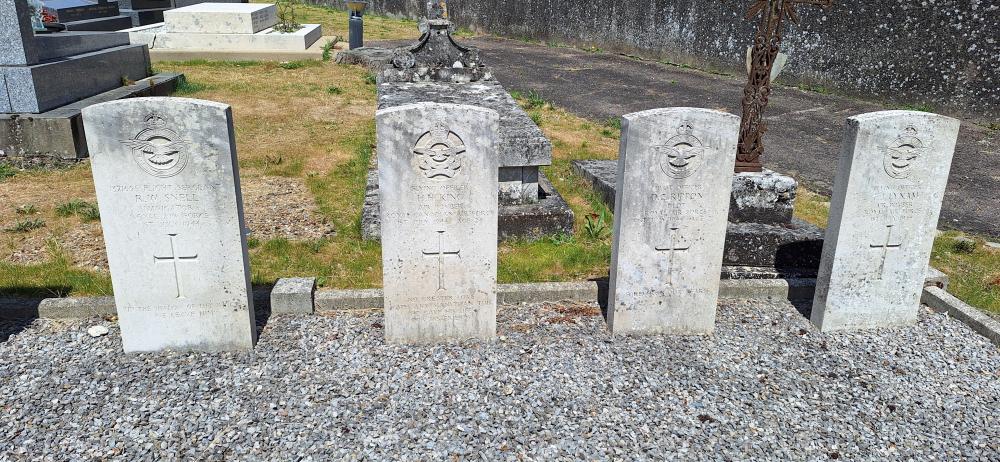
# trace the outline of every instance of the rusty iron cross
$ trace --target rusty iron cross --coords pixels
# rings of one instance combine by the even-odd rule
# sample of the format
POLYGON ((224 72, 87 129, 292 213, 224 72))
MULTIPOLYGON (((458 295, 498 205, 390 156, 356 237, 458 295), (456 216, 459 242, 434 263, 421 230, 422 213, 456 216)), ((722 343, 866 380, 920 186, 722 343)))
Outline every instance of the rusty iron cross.
POLYGON ((751 52, 750 70, 742 101, 742 119, 735 172, 762 172, 763 136, 768 128, 763 116, 771 91, 771 72, 782 42, 784 22, 786 18, 795 23, 800 22, 795 8, 800 4, 814 5, 826 8, 832 6, 833 0, 755 0, 746 13, 746 19, 752 19, 759 15, 760 19, 751 52))

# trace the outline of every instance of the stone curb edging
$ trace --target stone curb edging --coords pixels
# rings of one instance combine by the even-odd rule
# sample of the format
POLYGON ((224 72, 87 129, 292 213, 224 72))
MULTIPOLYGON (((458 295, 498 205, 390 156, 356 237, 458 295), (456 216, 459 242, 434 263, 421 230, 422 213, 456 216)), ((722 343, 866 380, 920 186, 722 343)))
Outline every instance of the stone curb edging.
MULTIPOLYGON (((279 280, 275 287, 265 291, 255 290, 255 301, 271 306, 271 315, 360 310, 378 310, 383 308, 382 289, 327 290, 315 290, 315 278, 291 278, 279 280)), ((46 298, 35 303, 24 300, 0 300, 0 319, 32 318, 36 317, 54 319, 98 317, 116 315, 114 298, 109 296, 90 297, 46 298)), ((585 281, 512 284, 501 284, 498 288, 498 304, 505 305, 566 301, 591 303, 606 297, 607 281, 585 281)), ((948 277, 930 267, 920 302, 939 312, 945 312, 1000 347, 1000 322, 946 292, 948 277)), ((810 300, 815 290, 815 279, 726 279, 721 281, 719 299, 776 300, 810 300)))
POLYGON ((1000 322, 972 306, 965 303, 946 291, 938 287, 931 286, 925 288, 922 294, 921 302, 937 312, 942 312, 968 325, 971 329, 990 340, 995 345, 1000 347, 1000 322))

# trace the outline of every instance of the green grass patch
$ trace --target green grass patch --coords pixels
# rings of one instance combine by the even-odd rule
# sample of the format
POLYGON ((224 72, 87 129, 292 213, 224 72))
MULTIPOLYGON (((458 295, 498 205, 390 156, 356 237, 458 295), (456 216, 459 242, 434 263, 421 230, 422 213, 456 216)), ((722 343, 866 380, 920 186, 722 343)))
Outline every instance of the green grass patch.
POLYGON ((39 218, 27 219, 19 220, 5 230, 10 233, 25 233, 45 227, 46 225, 45 221, 39 218))
POLYGON ((323 62, 318 60, 298 60, 294 61, 281 62, 277 65, 283 69, 290 70, 301 69, 311 67, 323 66, 323 62))
POLYGON ((330 86, 328 87, 327 88, 327 93, 334 95, 339 95, 343 94, 343 90, 340 87, 336 86, 330 86))
MULTIPOLYGON (((950 277, 949 291, 964 302, 1000 316, 1000 250, 990 248, 984 245, 985 239, 955 231, 948 231, 935 238, 930 264, 950 277)), ((795 217, 821 227, 827 227, 829 211, 829 198, 800 188, 795 207, 795 217)))
POLYGON ((265 62, 256 60, 236 60, 232 61, 200 59, 192 59, 194 60, 162 62, 158 64, 165 67, 198 67, 221 68, 237 68, 256 67, 265 65, 265 62))
POLYGON ((100 213, 96 203, 75 199, 68 202, 60 204, 55 208, 56 215, 61 217, 78 216, 85 221, 95 221, 100 219, 100 213))
POLYGON ((241 168, 258 168, 264 175, 287 177, 300 177, 304 169, 304 161, 292 153, 294 147, 289 147, 287 153, 280 153, 268 154, 261 157, 240 160, 240 164, 241 168))
POLYGON ((208 85, 201 83, 193 82, 184 76, 181 76, 177 83, 173 96, 187 96, 210 89, 208 85))
POLYGON ((16 176, 18 170, 9 165, 5 164, 0 164, 0 183, 7 179, 16 176))
POLYGON ((31 204, 27 204, 25 205, 19 206, 15 208, 15 212, 19 215, 30 215, 37 214, 39 211, 35 205, 31 204))
POLYGON ((935 112, 935 108, 933 105, 926 103, 917 103, 913 104, 906 104, 898 106, 898 109, 914 111, 923 112, 935 112))
POLYGON ((950 277, 949 291, 966 303, 991 312, 996 315, 1000 315, 1000 250, 984 246, 985 240, 956 231, 950 231, 944 233, 935 239, 931 260, 931 265, 946 273, 950 277), (971 246, 967 245, 967 239, 971 239, 975 244, 971 246))
POLYGON ((50 241, 47 246, 53 257, 50 261, 40 264, 13 264, 6 262, 0 262, 0 294, 11 295, 50 297, 112 295, 112 288, 110 275, 75 267, 56 244, 50 241))

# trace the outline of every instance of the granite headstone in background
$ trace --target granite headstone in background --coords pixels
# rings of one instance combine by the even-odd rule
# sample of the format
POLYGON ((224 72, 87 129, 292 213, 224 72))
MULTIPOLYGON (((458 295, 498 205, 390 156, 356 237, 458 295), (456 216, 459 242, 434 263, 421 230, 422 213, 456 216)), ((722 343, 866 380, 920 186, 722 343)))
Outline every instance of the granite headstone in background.
MULTIPOLYGON (((34 43, 34 34, 29 17, 29 8, 26 1, 20 0, 0 0, 0 65, 10 65, 23 66, 37 63, 37 53, 34 43)), ((5 91, 1 87, 0 92, 5 91)))
POLYGON ((667 108, 624 115, 618 166, 607 322, 613 333, 707 334, 713 332, 720 280, 739 125, 739 117, 718 111, 694 108, 667 108))
POLYGON ((422 103, 381 110, 376 113, 381 211, 381 229, 386 339, 393 342, 420 343, 469 338, 490 339, 496 334, 496 273, 497 269, 498 177, 497 136, 499 117, 495 111, 478 107, 435 103, 422 103))
POLYGON ((960 124, 958 120, 930 113, 907 111, 886 111, 860 115, 847 120, 847 130, 836 177, 811 320, 823 331, 860 329, 912 324, 916 322, 926 272, 957 139, 960 124))
POLYGON ((256 339, 249 266, 231 107, 220 103, 182 98, 137 98, 94 105, 83 109, 84 122, 125 351, 186 350, 235 350, 252 348, 256 339))

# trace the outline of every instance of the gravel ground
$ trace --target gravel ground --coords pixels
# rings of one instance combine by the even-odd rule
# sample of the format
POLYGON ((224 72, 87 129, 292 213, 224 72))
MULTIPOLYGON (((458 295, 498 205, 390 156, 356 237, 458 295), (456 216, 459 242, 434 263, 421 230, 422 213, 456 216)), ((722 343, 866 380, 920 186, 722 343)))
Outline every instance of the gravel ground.
POLYGON ((212 354, 171 353, 123 355, 117 325, 101 320, 3 325, 0 335, 0 460, 353 460, 580 460, 689 459, 722 460, 1000 460, 1000 351, 959 322, 926 311, 917 327, 855 334, 824 335, 816 332, 792 305, 730 301, 721 307, 717 332, 714 337, 609 338, 596 307, 554 303, 500 309, 499 341, 423 347, 388 346, 382 342, 381 313, 275 317, 268 320, 254 353, 212 354), (109 327, 111 335, 91 339, 84 331, 97 323, 109 327))

